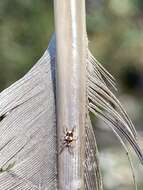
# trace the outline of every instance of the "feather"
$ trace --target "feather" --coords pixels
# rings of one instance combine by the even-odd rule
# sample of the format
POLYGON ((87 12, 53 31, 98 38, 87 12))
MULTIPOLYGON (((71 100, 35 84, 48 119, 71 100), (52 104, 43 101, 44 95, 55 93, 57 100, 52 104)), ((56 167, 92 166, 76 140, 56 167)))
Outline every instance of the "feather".
MULTIPOLYGON (((11 189, 36 190, 48 188, 48 190, 57 189, 57 155, 56 126, 55 103, 55 75, 56 49, 55 34, 52 39, 47 50, 38 62, 24 77, 2 92, 0 94, 0 132, 1 136, 0 145, 0 156, 1 154, 0 165, 1 170, 0 179, 0 189, 4 190, 11 189)), ((131 167, 132 169, 132 163, 126 146, 123 140, 127 140, 133 148, 138 156, 141 162, 143 162, 143 157, 141 149, 138 144, 136 131, 132 122, 119 101, 106 85, 109 84, 116 90, 115 80, 112 76, 92 55, 88 49, 87 51, 88 55, 87 60, 87 106, 89 111, 90 111, 109 125, 118 138, 123 146, 128 156, 131 167)), ((85 164, 84 168, 85 172, 84 180, 86 190, 90 190, 96 188, 96 190, 103 190, 100 168, 99 169, 98 152, 94 132, 90 120, 88 111, 87 112, 87 122, 85 128, 86 133, 85 152, 85 164)), ((133 176, 135 187, 136 185, 133 169, 132 170, 133 176)))
POLYGON ((98 153, 98 149, 97 147, 95 135, 92 126, 91 122, 88 111, 87 114, 87 119, 85 131, 86 131, 86 137, 85 154, 85 173, 84 171, 85 190, 101 190, 103 189, 101 173, 99 165, 98 153))
POLYGON ((56 128, 55 102, 54 85, 54 80, 53 75, 54 71, 52 66, 55 62, 55 49, 54 37, 48 48, 40 59, 26 75, 11 86, 0 93, 0 138, 0 166, 1 170, 0 179, 0 190, 14 189, 17 190, 33 190, 46 189, 50 190, 57 189, 57 157, 56 128))
POLYGON ((143 156, 142 151, 137 141, 137 134, 134 125, 119 101, 115 96, 109 89, 106 84, 106 81, 109 82, 115 89, 114 79, 111 74, 109 74, 101 64, 93 57, 89 51, 88 52, 88 59, 87 64, 88 62, 87 69, 87 91, 89 102, 88 109, 98 117, 105 121, 108 125, 111 125, 113 130, 115 130, 118 135, 120 135, 120 136, 122 140, 126 139, 130 144, 133 148, 138 156, 142 164, 143 164, 143 156), (106 80, 103 79, 104 77, 106 80))
POLYGON ((132 159, 129 152, 128 148, 124 142, 121 137, 118 133, 119 132, 115 132, 117 131, 112 128, 113 131, 116 136, 120 142, 126 153, 130 166, 132 174, 133 180, 134 185, 135 189, 136 190, 138 189, 136 179, 134 168, 132 161, 132 159))

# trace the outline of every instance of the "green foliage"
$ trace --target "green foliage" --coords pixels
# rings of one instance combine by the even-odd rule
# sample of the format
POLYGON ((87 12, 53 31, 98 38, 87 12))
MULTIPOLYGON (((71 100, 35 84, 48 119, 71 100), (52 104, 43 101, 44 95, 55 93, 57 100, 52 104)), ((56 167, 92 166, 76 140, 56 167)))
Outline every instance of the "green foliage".
POLYGON ((142 55, 143 33, 143 29, 142 20, 143 12, 141 12, 143 4, 143 0, 126 0, 122 1, 116 0, 105 1, 101 4, 97 8, 93 9, 87 17, 87 21, 88 31, 90 39, 90 43, 89 44, 94 54, 101 62, 106 64, 106 68, 112 73, 114 73, 115 78, 119 80, 118 82, 123 83, 121 78, 124 67, 126 65, 129 67, 135 66, 136 67, 143 71, 143 59, 142 55))
POLYGON ((48 43, 48 39, 49 39, 53 30, 53 16, 52 1, 42 0, 44 1, 36 0, 12 0, 14 1, 8 0, 1 0, 0 3, 0 89, 4 89, 7 85, 8 86, 13 82, 20 78, 23 74, 27 72, 30 67, 34 64, 41 55, 46 48, 48 43))

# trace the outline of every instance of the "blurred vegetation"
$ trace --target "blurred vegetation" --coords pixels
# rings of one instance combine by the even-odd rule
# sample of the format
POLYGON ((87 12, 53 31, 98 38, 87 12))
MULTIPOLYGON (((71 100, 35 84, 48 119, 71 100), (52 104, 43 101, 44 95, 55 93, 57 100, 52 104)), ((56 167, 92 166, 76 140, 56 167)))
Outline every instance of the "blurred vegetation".
POLYGON ((96 5, 91 8, 87 17, 87 23, 88 31, 90 39, 90 46, 94 53, 102 63, 105 63, 106 68, 111 71, 118 80, 125 90, 138 95, 142 92, 143 78, 142 74, 143 70, 143 53, 142 55, 143 47, 143 14, 142 10, 143 6, 143 0, 126 0, 122 1, 116 0, 111 0, 107 1, 97 1, 97 7, 96 5))
POLYGON ((53 29, 54 22, 53 21, 53 14, 52 1, 42 0, 43 1, 37 0, 1 0, 0 3, 0 88, 1 90, 8 86, 26 73, 30 67, 34 64, 41 55, 46 48, 53 29))
MULTIPOLYGON (((143 98, 143 46, 143 0, 86 0, 87 4, 87 27, 89 39, 89 46, 93 53, 99 61, 103 63, 108 70, 114 75, 118 82, 118 86, 120 86, 120 96, 124 105, 127 109, 134 121, 138 129, 142 128, 143 98)), ((53 0, 0 0, 0 90, 2 90, 21 77, 30 69, 42 54, 47 47, 50 36, 54 30, 53 11, 53 0)), ((120 190, 128 189, 130 190, 134 189, 130 173, 125 159, 118 156, 121 152, 115 140, 104 127, 102 123, 98 124, 96 133, 98 142, 102 150, 101 158, 102 168, 104 172, 105 185, 105 189, 120 190), (104 138, 104 142, 100 140, 104 138), (109 144, 108 150, 107 148, 107 144, 109 144), (109 149, 110 145, 113 149, 109 149)), ((139 190, 143 190, 142 180, 143 172, 141 172, 140 165, 136 164, 138 179, 140 186, 139 190)))

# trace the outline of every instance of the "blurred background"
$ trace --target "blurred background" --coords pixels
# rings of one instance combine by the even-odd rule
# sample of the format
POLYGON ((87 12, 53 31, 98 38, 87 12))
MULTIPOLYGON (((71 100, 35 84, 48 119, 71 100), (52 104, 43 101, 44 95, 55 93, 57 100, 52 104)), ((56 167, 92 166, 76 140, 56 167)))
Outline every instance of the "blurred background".
MULTIPOLYGON (((92 52, 96 57, 108 70, 116 78, 119 91, 117 95, 134 122, 139 134, 139 142, 143 148, 143 129, 142 125, 143 121, 143 0, 87 0, 87 28, 89 39, 89 45, 92 52)), ((0 0, 0 91, 4 90, 4 89, 24 75, 34 64, 41 56, 47 47, 50 38, 54 30, 53 5, 53 0, 0 0)), ((101 162, 105 190, 132 190, 134 189, 132 177, 126 155, 118 140, 117 140, 115 136, 104 123, 93 118, 97 140, 100 152, 100 164, 101 162)), ((139 185, 139 190, 143 190, 143 168, 136 157, 132 151, 132 153, 136 177, 139 185)))

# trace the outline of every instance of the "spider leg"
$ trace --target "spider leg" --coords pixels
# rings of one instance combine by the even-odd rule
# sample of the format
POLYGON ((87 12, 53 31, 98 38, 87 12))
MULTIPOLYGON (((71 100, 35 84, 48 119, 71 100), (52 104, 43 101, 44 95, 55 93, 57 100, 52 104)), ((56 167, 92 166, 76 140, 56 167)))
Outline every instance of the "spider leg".
POLYGON ((67 127, 64 125, 63 128, 63 134, 66 134, 68 131, 67 127))
POLYGON ((76 127, 75 125, 72 129, 73 134, 76 127))
POLYGON ((73 147, 70 143, 70 145, 68 145, 68 150, 71 155, 75 154, 74 153, 73 151, 73 147))
POLYGON ((64 137, 63 137, 59 139, 60 142, 64 142, 63 138, 64 140, 64 137))
POLYGON ((60 145, 59 150, 60 148, 59 154, 61 154, 65 147, 66 149, 67 145, 67 142, 64 140, 62 140, 62 143, 60 145))
POLYGON ((61 154, 66 147, 67 145, 65 143, 60 146, 59 154, 61 154))

